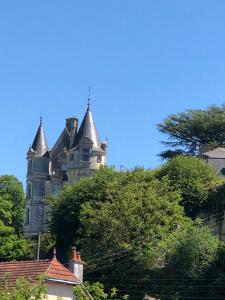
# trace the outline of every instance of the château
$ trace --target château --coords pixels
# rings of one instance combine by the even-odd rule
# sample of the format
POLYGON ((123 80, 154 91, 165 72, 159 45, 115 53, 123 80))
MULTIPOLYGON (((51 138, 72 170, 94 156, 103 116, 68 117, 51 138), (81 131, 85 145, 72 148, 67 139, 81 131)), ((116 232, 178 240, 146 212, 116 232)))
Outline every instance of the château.
POLYGON ((49 220, 49 205, 47 201, 49 195, 56 196, 66 183, 76 183, 80 178, 88 176, 93 176, 101 166, 106 164, 107 142, 101 142, 94 122, 90 104, 90 98, 89 98, 86 112, 80 127, 77 118, 71 117, 66 120, 66 125, 53 148, 49 148, 47 142, 44 131, 42 117, 34 140, 27 153, 27 165, 26 199, 25 222, 25 229, 24 227, 25 236, 31 237, 47 231, 49 220))

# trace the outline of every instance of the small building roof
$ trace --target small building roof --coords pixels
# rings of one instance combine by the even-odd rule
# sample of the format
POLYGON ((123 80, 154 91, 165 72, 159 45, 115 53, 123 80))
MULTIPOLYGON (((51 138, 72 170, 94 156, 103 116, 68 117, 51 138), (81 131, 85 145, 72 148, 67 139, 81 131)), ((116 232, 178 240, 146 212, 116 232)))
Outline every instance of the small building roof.
POLYGON ((202 152, 202 156, 205 156, 209 158, 217 158, 217 159, 221 158, 225 159, 225 148, 217 147, 219 148, 216 148, 210 151, 203 153, 202 152))
POLYGON ((71 272, 65 267, 54 257, 53 259, 49 260, 30 261, 0 262, 0 288, 3 289, 3 280, 5 275, 7 274, 8 282, 9 287, 13 287, 15 285, 18 278, 23 278, 28 279, 35 283, 38 281, 38 277, 42 275, 46 278, 47 281, 56 281, 56 282, 75 285, 80 283, 79 279, 71 272))

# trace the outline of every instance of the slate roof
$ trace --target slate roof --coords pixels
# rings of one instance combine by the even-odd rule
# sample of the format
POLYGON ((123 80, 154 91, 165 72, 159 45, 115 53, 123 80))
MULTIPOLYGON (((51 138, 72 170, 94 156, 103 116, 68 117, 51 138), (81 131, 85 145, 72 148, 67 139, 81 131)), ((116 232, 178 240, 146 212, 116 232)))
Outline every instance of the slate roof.
POLYGON ((101 146, 101 144, 97 130, 94 122, 92 113, 90 107, 90 101, 88 104, 88 107, 85 115, 78 132, 73 143, 72 148, 76 147, 79 143, 82 138, 86 138, 90 139, 93 143, 93 146, 94 150, 98 150, 102 151, 101 146))
POLYGON ((48 147, 44 132, 43 128, 42 119, 41 119, 39 127, 34 140, 32 145, 32 149, 35 153, 38 156, 42 156, 48 151, 48 147))
POLYGON ((215 158, 219 159, 220 158, 224 159, 225 157, 225 148, 223 148, 217 147, 219 148, 216 148, 210 151, 203 153, 202 152, 202 156, 207 156, 209 158, 215 158))
POLYGON ((71 272, 65 267, 54 257, 52 260, 27 261, 16 262, 4 262, 0 263, 0 288, 3 289, 3 284, 2 280, 7 273, 9 287, 13 287, 15 285, 17 278, 23 278, 28 279, 35 283, 38 281, 38 277, 42 275, 46 277, 46 280, 57 281, 62 281, 69 284, 79 284, 80 282, 78 278, 71 272))
POLYGON ((52 149, 51 155, 54 157, 55 155, 56 157, 58 153, 57 150, 58 150, 62 152, 64 148, 69 149, 70 143, 70 135, 68 129, 65 127, 63 131, 52 149))

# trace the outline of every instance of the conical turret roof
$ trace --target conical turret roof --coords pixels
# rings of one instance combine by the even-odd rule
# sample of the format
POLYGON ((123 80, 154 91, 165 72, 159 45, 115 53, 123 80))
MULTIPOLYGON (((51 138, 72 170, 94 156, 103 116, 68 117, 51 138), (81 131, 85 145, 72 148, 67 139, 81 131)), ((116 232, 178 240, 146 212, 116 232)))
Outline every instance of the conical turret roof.
POLYGON ((93 148, 96 150, 101 150, 101 144, 97 130, 94 122, 92 113, 90 107, 90 99, 88 99, 88 105, 86 113, 80 127, 76 137, 73 143, 73 144, 72 148, 76 147, 82 138, 88 138, 93 144, 93 148))
POLYGON ((41 118, 39 127, 34 140, 32 145, 32 149, 35 153, 38 156, 42 156, 48 151, 48 147, 44 132, 43 127, 42 118, 41 118))

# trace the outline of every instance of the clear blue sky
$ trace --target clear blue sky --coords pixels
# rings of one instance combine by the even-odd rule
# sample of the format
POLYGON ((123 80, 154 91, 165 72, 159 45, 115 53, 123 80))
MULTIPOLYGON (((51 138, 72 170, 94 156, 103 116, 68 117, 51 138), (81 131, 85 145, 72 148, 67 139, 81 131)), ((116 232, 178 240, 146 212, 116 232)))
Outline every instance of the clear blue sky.
POLYGON ((44 116, 45 130, 49 146, 53 145, 64 126, 65 118, 74 115, 82 119, 85 111, 89 85, 92 90, 92 107, 96 123, 101 137, 109 139, 109 147, 108 162, 118 167, 122 165, 129 168, 139 165, 148 168, 158 166, 161 162, 157 155, 163 148, 159 141, 163 138, 158 132, 155 125, 169 114, 178 112, 188 108, 205 108, 212 104, 221 104, 225 102, 225 0, 219 0, 169 0, 107 0, 78 0, 9 1, 0 2, 0 134, 1 138, 0 157, 0 174, 14 174, 24 182, 26 171, 26 152, 36 133, 41 112, 44 116))

